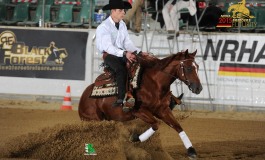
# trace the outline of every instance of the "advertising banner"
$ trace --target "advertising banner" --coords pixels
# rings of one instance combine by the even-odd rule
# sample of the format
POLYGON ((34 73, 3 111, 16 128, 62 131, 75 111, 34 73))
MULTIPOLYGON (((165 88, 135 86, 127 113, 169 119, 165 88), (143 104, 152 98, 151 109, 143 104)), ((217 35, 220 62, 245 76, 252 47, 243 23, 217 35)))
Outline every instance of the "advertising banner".
MULTIPOLYGON (((198 50, 198 56, 196 60, 200 66, 199 75, 204 88, 201 94, 197 95, 190 93, 186 87, 186 97, 194 98, 196 103, 196 98, 199 99, 212 99, 213 104, 237 105, 244 106, 264 107, 265 103, 265 44, 264 35, 260 34, 247 34, 225 33, 220 34, 214 33, 210 33, 201 36, 201 43, 203 52, 201 53, 199 42, 193 42, 192 51, 196 49, 198 50), (208 80, 208 85, 206 81, 206 75, 208 80), (210 92, 210 98, 208 92, 208 87, 210 92), (203 61, 206 64, 204 69, 203 61)), ((180 46, 184 49, 190 48, 192 43, 186 42, 180 43, 180 46)))
POLYGON ((85 69, 86 47, 88 34, 87 32, 67 31, 43 30, 8 29, 0 28, 0 76, 15 77, 43 78, 52 79, 85 80, 85 69))

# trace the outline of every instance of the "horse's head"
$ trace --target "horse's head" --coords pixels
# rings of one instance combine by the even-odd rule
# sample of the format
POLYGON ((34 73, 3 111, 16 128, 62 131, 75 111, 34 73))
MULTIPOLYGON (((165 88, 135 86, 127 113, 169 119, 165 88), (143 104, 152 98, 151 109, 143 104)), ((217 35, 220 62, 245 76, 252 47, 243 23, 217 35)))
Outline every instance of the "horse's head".
POLYGON ((180 80, 186 84, 193 93, 198 94, 202 91, 202 86, 200 80, 198 76, 198 71, 199 67, 197 63, 195 61, 195 57, 197 50, 196 51, 192 53, 188 53, 188 50, 176 54, 179 55, 180 55, 179 66, 178 64, 177 72, 177 76, 180 80))

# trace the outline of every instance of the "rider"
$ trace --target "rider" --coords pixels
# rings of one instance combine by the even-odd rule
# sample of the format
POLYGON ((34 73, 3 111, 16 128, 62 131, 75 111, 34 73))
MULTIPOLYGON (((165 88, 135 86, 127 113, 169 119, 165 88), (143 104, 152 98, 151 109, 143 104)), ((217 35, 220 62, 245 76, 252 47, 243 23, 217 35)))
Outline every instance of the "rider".
MULTIPOLYGON (((132 5, 128 2, 120 0, 109 0, 109 4, 106 5, 101 9, 106 10, 110 10, 110 16, 99 25, 96 30, 96 45, 99 52, 103 54, 104 63, 110 67, 111 69, 115 71, 116 75, 116 79, 118 87, 118 98, 116 102, 114 102, 113 106, 118 106, 123 105, 124 99, 125 99, 126 87, 127 74, 126 63, 127 59, 130 63, 136 62, 136 55, 132 52, 140 53, 143 55, 149 55, 145 52, 141 52, 141 50, 134 45, 130 39, 125 22, 122 20, 125 15, 125 9, 130 9, 132 5)), ((134 99, 130 102, 134 103, 134 99)), ((131 105, 134 106, 134 104, 131 105)))

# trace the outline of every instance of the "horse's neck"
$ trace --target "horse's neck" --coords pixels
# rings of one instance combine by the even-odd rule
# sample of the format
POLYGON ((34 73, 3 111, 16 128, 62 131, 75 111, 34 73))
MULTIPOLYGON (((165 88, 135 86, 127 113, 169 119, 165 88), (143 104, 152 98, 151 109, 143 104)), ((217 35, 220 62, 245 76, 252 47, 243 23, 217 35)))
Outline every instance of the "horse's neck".
POLYGON ((180 63, 176 61, 173 61, 170 63, 164 68, 159 71, 158 70, 159 77, 163 77, 163 81, 162 79, 161 83, 165 83, 163 84, 169 86, 176 80, 177 77, 176 72, 177 65, 180 63))
MULTIPOLYGON (((170 89, 170 86, 175 80, 177 78, 175 74, 176 72, 176 67, 177 63, 173 62, 169 63, 167 63, 169 64, 161 68, 160 66, 157 66, 153 68, 148 68, 145 73, 147 74, 147 77, 149 77, 149 81, 151 81, 157 85, 159 87, 155 89, 157 90, 161 90, 170 89)), ((154 89, 153 87, 152 90, 154 89)))

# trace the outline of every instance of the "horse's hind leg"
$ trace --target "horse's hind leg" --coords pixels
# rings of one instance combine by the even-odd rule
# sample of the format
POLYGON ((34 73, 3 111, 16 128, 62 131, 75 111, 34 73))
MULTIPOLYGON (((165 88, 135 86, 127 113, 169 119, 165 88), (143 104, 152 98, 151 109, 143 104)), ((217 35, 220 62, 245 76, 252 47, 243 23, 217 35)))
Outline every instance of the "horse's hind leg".
POLYGON ((104 119, 103 113, 98 109, 100 108, 86 107, 88 108, 81 110, 83 109, 80 109, 78 110, 80 119, 83 121, 86 121, 95 120, 99 121, 104 119))
POLYGON ((104 119, 104 116, 99 107, 100 105, 96 103, 96 99, 94 99, 87 97, 82 97, 80 101, 78 110, 80 119, 83 121, 97 120, 99 121, 104 119))
POLYGON ((171 127, 175 129, 178 132, 181 139, 184 144, 184 145, 187 150, 189 158, 193 159, 196 158, 197 153, 196 152, 192 145, 192 144, 185 132, 184 132, 182 128, 176 119, 173 115, 169 107, 168 109, 164 110, 163 111, 158 117, 171 127))
POLYGON ((143 133, 141 135, 135 134, 132 135, 130 139, 133 142, 141 141, 142 142, 146 140, 153 135, 158 128, 158 123, 157 121, 150 112, 144 109, 141 109, 141 107, 138 111, 133 113, 135 116, 139 118, 145 122, 152 125, 151 126, 151 127, 143 133))

